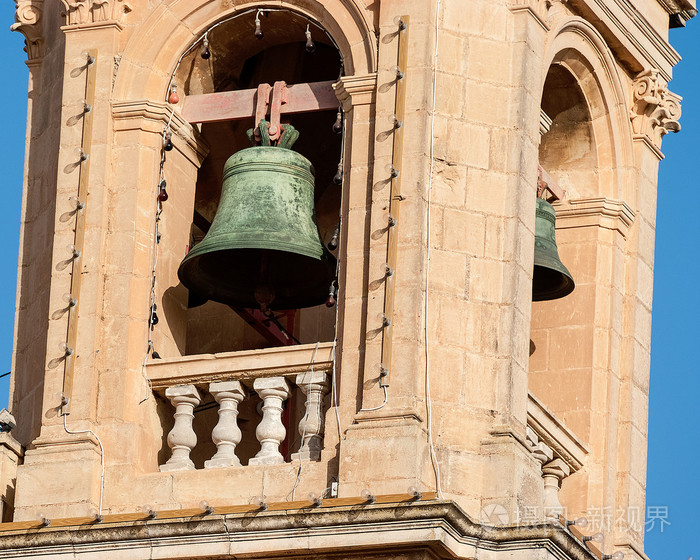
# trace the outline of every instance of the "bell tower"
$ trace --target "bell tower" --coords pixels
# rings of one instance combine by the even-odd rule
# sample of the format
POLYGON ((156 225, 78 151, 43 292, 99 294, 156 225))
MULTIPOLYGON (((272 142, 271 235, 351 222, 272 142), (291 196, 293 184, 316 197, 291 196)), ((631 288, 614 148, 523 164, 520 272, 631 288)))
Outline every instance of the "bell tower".
POLYGON ((507 558, 516 550, 523 558, 643 558, 644 488, 656 176, 663 134, 679 131, 680 98, 667 89, 678 56, 668 43, 668 28, 695 16, 695 0, 575 0, 335 0, 262 2, 255 0, 69 1, 18 0, 14 29, 24 34, 30 72, 28 133, 11 406, 17 425, 4 441, 0 474, 6 508, 0 528, 0 548, 19 558, 39 553, 62 557, 275 558, 292 554, 317 558, 507 558), (623 512, 612 524, 595 512, 623 512))

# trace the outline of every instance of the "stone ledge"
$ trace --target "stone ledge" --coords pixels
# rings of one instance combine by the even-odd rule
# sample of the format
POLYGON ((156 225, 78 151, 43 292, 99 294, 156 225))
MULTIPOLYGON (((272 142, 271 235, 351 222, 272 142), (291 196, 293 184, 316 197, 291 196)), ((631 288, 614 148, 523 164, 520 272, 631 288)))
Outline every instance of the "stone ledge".
POLYGON ((0 449, 5 449, 18 458, 22 457, 24 453, 22 446, 10 433, 6 432, 0 432, 0 449))
POLYGON ((597 226, 602 228, 616 230, 626 237, 635 218, 635 213, 625 202, 606 198, 587 198, 583 199, 568 200, 554 204, 556 213, 557 229, 597 226))
POLYGON ((362 557, 381 556, 401 550, 432 550, 442 557, 473 558, 481 551, 488 552, 489 558, 511 558, 515 550, 521 556, 528 550, 547 553, 540 558, 567 558, 571 560, 595 560, 595 554, 559 523, 553 521, 522 526, 511 525, 495 527, 476 523, 453 502, 404 499, 381 503, 378 495, 376 504, 371 505, 356 497, 354 506, 326 507, 314 508, 288 502, 286 509, 261 511, 245 505, 247 511, 228 514, 215 512, 204 517, 201 511, 183 510, 174 518, 96 524, 86 519, 79 527, 36 527, 0 534, 0 547, 4 558, 26 558, 47 555, 58 560, 78 557, 88 553, 93 560, 127 557, 131 559, 213 556, 275 558, 292 548, 301 552, 313 552, 316 558, 321 554, 345 554, 362 553, 362 557))

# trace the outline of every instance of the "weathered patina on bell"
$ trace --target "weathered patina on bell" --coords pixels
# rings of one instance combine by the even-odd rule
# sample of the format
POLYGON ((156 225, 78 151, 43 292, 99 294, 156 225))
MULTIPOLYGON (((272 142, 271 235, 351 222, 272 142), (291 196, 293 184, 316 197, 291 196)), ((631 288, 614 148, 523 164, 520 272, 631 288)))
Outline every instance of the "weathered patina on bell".
POLYGON ((535 236, 535 244, 532 301, 542 301, 556 299, 564 297, 572 292, 575 286, 572 276, 560 260, 555 239, 555 209, 545 200, 537 197, 535 236))
POLYGON ((221 197, 215 217, 207 234, 185 257, 178 270, 179 279, 199 301, 211 300, 237 307, 272 309, 295 309, 324 304, 335 276, 336 260, 322 244, 314 216, 314 172, 312 164, 303 156, 289 149, 272 146, 258 146, 242 150, 232 155, 225 164, 221 197))

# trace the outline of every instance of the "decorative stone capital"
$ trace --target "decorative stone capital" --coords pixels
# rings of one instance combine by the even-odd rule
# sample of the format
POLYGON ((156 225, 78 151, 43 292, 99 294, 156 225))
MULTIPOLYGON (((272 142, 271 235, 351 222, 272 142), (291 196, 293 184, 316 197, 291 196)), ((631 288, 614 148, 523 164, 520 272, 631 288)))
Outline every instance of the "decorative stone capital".
POLYGON ((571 469, 562 459, 557 457, 542 466, 542 474, 544 482, 544 507, 548 514, 563 513, 563 508, 559 499, 559 491, 561 487, 562 480, 571 474, 571 469))
POLYGON ((173 136, 173 146, 199 168, 210 151, 198 130, 183 119, 179 112, 174 110, 169 104, 144 100, 130 101, 113 102, 112 107, 115 132, 120 132, 136 130, 153 133, 156 137, 153 141, 160 144, 164 127, 169 123, 173 136))
POLYGON ((11 31, 20 31, 25 37, 25 52, 27 53, 29 61, 36 60, 42 58, 44 54, 44 41, 42 31, 41 17, 43 8, 43 0, 15 0, 16 5, 15 22, 11 27, 11 31))
POLYGON ((627 236, 636 216, 633 210, 623 201, 599 197, 592 198, 567 200, 556 204, 557 229, 562 229, 586 227, 598 227, 618 231, 623 237, 627 236))
POLYGON ((115 21, 120 22, 132 9, 129 3, 124 0, 60 0, 65 8, 64 16, 66 25, 70 26, 104 22, 109 21, 115 21))
POLYGON ((526 442, 534 458, 542 465, 552 460, 554 455, 552 449, 540 440, 536 432, 529 427, 526 430, 526 442))
POLYGON ((571 468, 560 458, 558 457, 543 465, 542 471, 544 477, 553 477, 557 479, 560 484, 563 479, 571 474, 571 468))
POLYGON ((336 95, 345 112, 349 112, 354 106, 374 103, 376 95, 377 77, 376 73, 371 74, 355 76, 343 76, 333 86, 336 95))
POLYGON ((660 150, 663 136, 669 132, 678 132, 681 128, 679 121, 681 116, 681 97, 669 91, 666 83, 660 75, 660 71, 653 69, 642 71, 633 83, 632 104, 630 115, 635 139, 643 139, 655 150, 660 150))
POLYGON ((549 27, 547 23, 547 17, 550 0, 510 0, 508 4, 509 9, 514 13, 525 12, 530 14, 545 30, 549 30, 549 27))

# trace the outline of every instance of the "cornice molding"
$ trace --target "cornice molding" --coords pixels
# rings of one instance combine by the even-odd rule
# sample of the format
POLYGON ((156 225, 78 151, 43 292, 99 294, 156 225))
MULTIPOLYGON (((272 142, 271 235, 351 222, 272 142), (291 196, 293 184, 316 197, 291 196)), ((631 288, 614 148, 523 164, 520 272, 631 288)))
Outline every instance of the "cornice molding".
POLYGON ((377 73, 373 73, 364 75, 344 76, 332 86, 345 112, 351 110, 353 106, 370 104, 375 103, 377 82, 377 73))
MULTIPOLYGON (((671 67, 675 66, 681 60, 680 56, 670 44, 641 14, 630 0, 615 0, 616 3, 632 22, 636 30, 630 29, 622 23, 616 20, 616 23, 619 31, 625 35, 645 57, 650 63, 644 66, 658 66, 654 55, 639 42, 638 35, 640 34, 651 43, 651 44, 671 67)), ((662 70, 665 80, 670 82, 671 76, 669 72, 662 70)), ((594 0, 600 5, 604 5, 605 0, 594 0)))
MULTIPOLYGON (((528 429, 533 431, 536 437, 533 443, 545 446, 551 450, 553 456, 548 457, 550 462, 554 457, 561 459, 572 472, 576 472, 583 466, 585 457, 590 450, 548 409, 535 397, 530 393, 528 397, 527 409, 528 429)), ((545 465, 547 461, 542 461, 545 465)))
POLYGON ((670 14, 675 14, 683 12, 688 12, 693 17, 697 15, 696 2, 689 0, 657 0, 660 5, 670 14))
POLYGON ((595 226, 607 229, 616 230, 626 237, 635 219, 635 213, 624 201, 602 198, 592 198, 569 200, 555 203, 557 229, 595 226))
POLYGON ((524 12, 528 14, 547 31, 549 31, 550 27, 547 22, 548 16, 548 10, 551 0, 510 0, 508 3, 508 7, 512 13, 518 13, 524 12))
POLYGON ((169 124, 173 137, 174 146, 196 165, 200 165, 209 152, 209 148, 194 127, 184 120, 178 111, 174 110, 171 105, 146 100, 112 102, 112 113, 115 131, 140 130, 157 134, 162 134, 165 126, 169 124))
POLYGON ((572 560, 595 560, 597 556, 558 521, 515 524, 515 519, 509 524, 495 526, 477 523, 452 501, 410 500, 368 504, 363 500, 354 499, 355 505, 337 506, 331 504, 344 500, 324 500, 321 507, 310 507, 309 502, 285 502, 282 509, 272 503, 267 511, 253 510, 254 506, 247 506, 245 513, 228 513, 224 510, 237 508, 216 507, 212 514, 203 516, 201 509, 158 512, 157 519, 119 520, 107 515, 102 523, 95 523, 94 518, 75 518, 73 525, 66 525, 63 520, 52 520, 51 527, 37 528, 38 522, 30 522, 33 528, 0 531, 0 549, 4 558, 47 555, 56 560, 67 560, 84 554, 95 560, 110 560, 123 552, 133 558, 180 557, 184 554, 193 557, 228 557, 233 554, 262 558, 275 557, 288 550, 291 542, 303 543, 303 550, 312 553, 338 552, 345 557, 360 558, 386 557, 387 553, 406 550, 406 545, 434 551, 441 557, 471 558, 479 555, 479 550, 503 554, 504 558, 536 551, 547 556, 572 560))
POLYGON ((668 82, 671 78, 671 70, 680 60, 680 55, 672 48, 667 39, 657 31, 635 7, 633 0, 567 0, 569 4, 576 13, 580 13, 584 10, 592 10, 597 20, 596 27, 603 35, 609 44, 618 44, 616 51, 617 58, 623 60, 633 72, 638 72, 646 68, 658 68, 663 78, 668 82))
POLYGON ((61 14, 65 17, 66 26, 81 25, 92 23, 99 23, 111 21, 120 22, 132 9, 131 5, 125 0, 60 0, 66 10, 61 14))

